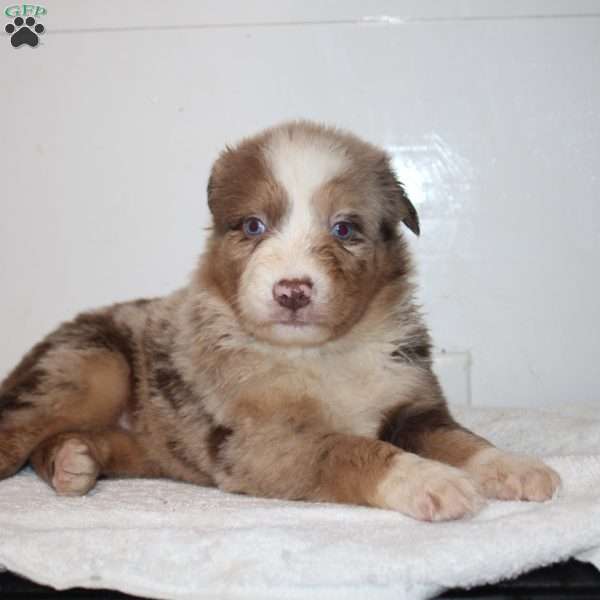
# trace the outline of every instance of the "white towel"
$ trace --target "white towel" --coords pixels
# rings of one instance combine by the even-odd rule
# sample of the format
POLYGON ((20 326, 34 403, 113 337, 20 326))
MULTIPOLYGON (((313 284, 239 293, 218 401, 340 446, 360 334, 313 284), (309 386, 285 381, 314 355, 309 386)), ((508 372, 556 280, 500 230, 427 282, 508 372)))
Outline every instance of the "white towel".
POLYGON ((557 498, 544 504, 493 502, 472 520, 436 524, 420 523, 393 512, 359 507, 261 500, 168 481, 137 480, 103 481, 85 498, 60 498, 29 471, 0 483, 0 565, 34 580, 61 589, 76 586, 114 589, 155 598, 204 599, 325 599, 416 600, 432 597, 446 588, 494 582, 572 556, 600 565, 600 421, 589 418, 560 417, 526 410, 455 410, 461 421, 506 448, 546 456, 565 482, 557 498))

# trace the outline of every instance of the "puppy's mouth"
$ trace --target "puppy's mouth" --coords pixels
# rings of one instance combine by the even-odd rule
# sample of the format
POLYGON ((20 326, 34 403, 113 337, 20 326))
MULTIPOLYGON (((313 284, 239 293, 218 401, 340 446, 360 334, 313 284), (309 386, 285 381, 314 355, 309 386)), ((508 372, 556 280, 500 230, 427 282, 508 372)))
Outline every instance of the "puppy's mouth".
POLYGON ((279 312, 273 314, 269 320, 269 325, 282 326, 292 328, 322 327, 327 325, 327 322, 323 315, 316 311, 312 310, 300 310, 302 311, 286 312, 285 313, 279 312))
POLYGON ((329 329, 324 321, 318 318, 314 315, 303 315, 295 313, 287 315, 273 315, 272 318, 262 322, 259 327, 254 329, 254 333, 260 338, 275 344, 287 346, 293 345, 308 346, 322 343, 329 338, 329 329))
POLYGON ((298 327, 317 326, 320 324, 314 321, 303 318, 292 314, 289 318, 275 320, 274 324, 292 327, 298 327))

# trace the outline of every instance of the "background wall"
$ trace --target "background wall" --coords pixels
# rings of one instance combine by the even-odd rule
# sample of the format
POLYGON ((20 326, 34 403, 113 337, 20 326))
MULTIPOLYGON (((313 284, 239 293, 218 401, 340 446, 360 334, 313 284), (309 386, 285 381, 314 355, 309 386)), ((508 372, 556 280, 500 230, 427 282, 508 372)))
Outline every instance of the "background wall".
POLYGON ((0 173, 0 375, 7 371, 42 334, 79 310, 133 297, 163 294, 184 283, 202 247, 208 221, 204 190, 211 162, 223 145, 284 118, 305 117, 338 124, 388 148, 422 218, 422 237, 412 243, 418 256, 423 302, 440 354, 439 367, 453 401, 485 405, 561 406, 598 401, 600 212, 600 3, 594 0, 427 0, 249 1, 140 0, 71 2, 45 1, 48 14, 39 18, 47 30, 37 48, 11 46, 3 28, 0 37, 0 173))

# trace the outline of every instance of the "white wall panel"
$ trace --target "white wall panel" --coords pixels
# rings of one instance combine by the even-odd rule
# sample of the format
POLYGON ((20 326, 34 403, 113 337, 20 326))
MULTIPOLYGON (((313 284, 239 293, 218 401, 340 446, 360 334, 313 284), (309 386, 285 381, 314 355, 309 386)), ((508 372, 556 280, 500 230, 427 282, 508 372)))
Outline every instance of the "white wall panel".
POLYGON ((392 23, 415 23, 428 21, 527 19, 600 15, 600 3, 596 0, 323 0, 308 2, 296 0, 170 0, 125 0, 120 2, 113 0, 88 0, 82 1, 54 0, 43 4, 49 9, 46 19, 55 32, 78 31, 119 30, 137 28, 165 28, 176 27, 191 28, 212 27, 229 28, 249 25, 266 26, 373 22, 392 23))

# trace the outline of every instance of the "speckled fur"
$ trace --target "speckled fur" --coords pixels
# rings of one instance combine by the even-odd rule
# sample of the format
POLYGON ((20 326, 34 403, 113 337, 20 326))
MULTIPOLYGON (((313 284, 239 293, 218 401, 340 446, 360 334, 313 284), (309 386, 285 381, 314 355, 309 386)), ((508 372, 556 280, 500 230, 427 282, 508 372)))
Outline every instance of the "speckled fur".
POLYGON ((58 328, 30 352, 0 386, 0 477, 12 476, 29 458, 37 472, 61 494, 81 494, 93 486, 97 476, 169 477, 234 492, 302 500, 345 502, 391 508, 424 520, 456 518, 475 512, 484 504, 483 495, 540 500, 551 496, 558 485, 558 476, 539 463, 517 462, 520 487, 510 475, 510 455, 489 452, 490 444, 459 426, 451 417, 431 366, 429 334, 413 301, 412 267, 399 225, 419 233, 418 215, 391 171, 388 158, 381 150, 347 133, 301 121, 278 126, 225 151, 215 163, 207 190, 215 227, 191 284, 166 297, 125 303, 83 314, 58 328), (315 282, 315 298, 305 319, 318 324, 303 329, 273 324, 285 310, 270 304, 270 277, 304 276, 307 271, 315 282), (341 211, 355 219, 358 235, 346 243, 330 236, 331 218, 341 211), (259 214, 269 225, 268 236, 250 240, 239 227, 244 217, 259 214), (502 468, 494 469, 494 460, 502 460, 502 468))

